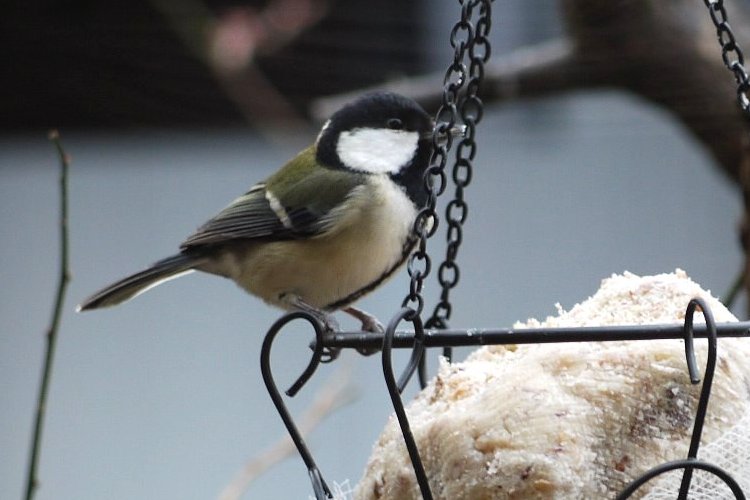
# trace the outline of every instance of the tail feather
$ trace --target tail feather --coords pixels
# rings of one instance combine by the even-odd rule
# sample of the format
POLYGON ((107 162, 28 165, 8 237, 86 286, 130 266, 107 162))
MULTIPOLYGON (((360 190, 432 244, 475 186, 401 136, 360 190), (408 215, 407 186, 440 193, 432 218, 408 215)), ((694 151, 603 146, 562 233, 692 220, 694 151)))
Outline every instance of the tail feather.
POLYGON ((120 280, 95 293, 77 306, 76 311, 82 311, 113 306, 122 303, 160 284, 193 271, 195 266, 201 262, 202 258, 182 254, 178 254, 156 262, 149 268, 120 280))

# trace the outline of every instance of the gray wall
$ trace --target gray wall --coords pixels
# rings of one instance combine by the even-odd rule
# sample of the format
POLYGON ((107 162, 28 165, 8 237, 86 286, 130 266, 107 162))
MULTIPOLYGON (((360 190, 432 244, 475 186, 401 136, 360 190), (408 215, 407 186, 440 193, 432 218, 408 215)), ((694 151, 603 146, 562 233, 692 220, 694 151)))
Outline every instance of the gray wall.
MULTIPOLYGON (((287 159, 310 138, 291 138, 288 145, 269 144, 245 131, 148 131, 126 134, 62 133, 66 148, 72 156, 70 225, 73 276, 62 324, 45 434, 38 499, 203 499, 215 497, 245 461, 276 441, 285 432, 262 385, 258 363, 261 336, 280 313, 245 295, 227 280, 196 274, 168 284, 116 309, 75 315, 73 305, 104 284, 173 252, 183 237, 245 189, 287 159)), ((471 210, 460 258, 463 279, 455 292, 454 327, 503 327, 523 319, 554 314, 556 301, 568 308, 594 293, 601 279, 626 270, 641 274, 667 272, 679 267, 717 295, 727 289, 742 262, 735 231, 740 212, 739 194, 720 176, 705 153, 667 116, 628 96, 603 92, 491 108, 482 124, 474 182, 468 192, 471 210)), ((0 138, 0 283, 0 499, 21 497, 32 414, 57 272, 57 162, 53 149, 41 135, 0 138)), ((328 481, 358 480, 371 447, 391 411, 377 357, 365 358, 346 352, 343 362, 351 362, 358 399, 326 420, 308 440, 328 481)), ((296 456, 273 469, 253 485, 246 498, 305 498, 311 492, 303 464, 296 456)), ((273 354, 282 384, 287 385, 306 364, 309 335, 301 331, 298 339, 284 338, 273 354)), ((405 272, 360 304, 386 321, 395 311, 406 291, 405 272)), ((326 365, 291 407, 304 408, 315 388, 336 368, 326 365)), ((442 254, 440 236, 430 243, 437 259, 442 254)), ((428 295, 433 305, 437 286, 431 281, 428 295)))

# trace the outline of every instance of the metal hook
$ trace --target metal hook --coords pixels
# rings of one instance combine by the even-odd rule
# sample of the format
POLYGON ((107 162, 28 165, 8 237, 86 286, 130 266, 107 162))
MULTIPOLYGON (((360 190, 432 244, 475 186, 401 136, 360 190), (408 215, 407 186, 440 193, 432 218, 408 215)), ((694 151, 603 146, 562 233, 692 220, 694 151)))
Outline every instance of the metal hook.
MULTIPOLYGON (((395 335, 395 329, 398 323, 403 320, 411 321, 415 329, 414 343, 409 361, 406 367, 399 378, 397 386, 399 394, 401 394, 416 370, 422 366, 425 352, 424 342, 425 334, 421 319, 414 309, 406 307, 400 310, 391 322, 394 326, 393 332, 395 335)), ((421 372, 420 377, 425 376, 421 372)))
POLYGON ((329 499, 333 497, 324 480, 323 479, 319 469, 315 466, 308 469, 308 473, 310 478, 314 494, 315 494, 316 500, 320 500, 329 499))
POLYGON ((314 328, 316 337, 313 355, 307 367, 297 380, 285 393, 292 398, 304 385, 314 373, 321 360, 323 353, 323 326, 317 318, 307 312, 296 311, 283 316, 272 325, 264 339, 261 350, 261 371, 265 385, 274 404, 287 430, 308 470, 315 495, 317 500, 321 500, 333 498, 332 493, 325 482, 290 413, 286 406, 273 378, 270 361, 271 347, 276 336, 284 326, 295 319, 302 318, 309 322, 314 328))
POLYGON ((382 352, 382 363, 385 380, 391 399, 414 470, 421 493, 424 500, 433 500, 426 473, 414 438, 411 429, 401 397, 401 392, 416 368, 425 350, 423 343, 424 332, 420 318, 413 309, 404 306, 390 322, 384 334, 382 352), (392 345, 396 328, 401 321, 405 319, 412 322, 415 328, 415 340, 411 358, 406 370, 402 374, 400 381, 396 382, 392 364, 392 345))
POLYGON ((674 470, 681 469, 700 469, 708 472, 716 476, 724 482, 731 490, 734 495, 736 500, 747 500, 740 486, 734 478, 728 473, 719 467, 709 463, 689 458, 669 462, 662 464, 651 469, 629 484, 627 488, 620 493, 615 500, 624 500, 628 498, 641 486, 653 478, 664 473, 674 470))
MULTIPOLYGON (((418 378, 421 390, 426 387, 428 382, 427 367, 426 365, 427 361, 426 350, 420 357, 417 369, 418 378)), ((446 326, 442 320, 434 315, 425 322, 422 332, 423 333, 425 328, 428 329, 433 329, 435 328, 442 329, 446 326)), ((415 330, 415 340, 418 334, 415 330)))
MULTIPOLYGON (((448 330, 448 325, 444 318, 441 318, 434 313, 425 323, 425 328, 429 330, 448 330)), ((423 390, 426 386, 428 381, 427 379, 426 360, 426 355, 421 358, 418 375, 419 374, 420 385, 423 390)), ((453 348, 449 346, 444 346, 442 349, 442 356, 450 363, 452 362, 453 354, 453 348)))
POLYGON ((693 298, 689 303, 686 311, 683 329, 686 360, 691 381, 694 385, 700 383, 701 379, 697 366, 694 344, 694 315, 696 308, 700 308, 705 318, 708 344, 708 353, 698 405, 687 459, 673 461, 654 467, 629 484, 627 488, 617 496, 617 500, 626 499, 642 485, 652 478, 665 472, 677 469, 684 469, 677 500, 686 500, 689 491, 693 470, 697 468, 710 472, 724 481, 730 488, 737 499, 744 500, 745 497, 736 481, 726 472, 717 466, 697 460, 697 455, 711 391, 717 356, 717 329, 712 313, 706 302, 700 298, 693 298))
MULTIPOLYGON (((716 325, 711 310, 703 299, 695 298, 690 301, 686 312, 684 325, 685 341, 685 351, 692 384, 700 383, 700 377, 697 371, 697 363, 695 357, 693 337, 693 318, 696 307, 700 307, 705 319, 707 332, 708 346, 708 351, 703 383, 697 409, 690 446, 687 459, 696 459, 706 415, 715 369, 717 353, 717 336, 716 325)), ((678 500, 686 500, 692 477, 692 467, 686 467, 682 480, 678 500)))
MULTIPOLYGON (((427 370, 427 360, 426 349, 425 352, 421 357, 419 361, 418 370, 417 369, 419 383, 421 389, 424 389, 427 385, 429 381, 429 378, 427 370)), ((446 359, 450 364, 452 361, 452 355, 453 349, 450 347, 444 347, 442 350, 442 357, 446 359)))
POLYGON ((417 370, 419 384, 421 389, 424 389, 427 385, 428 381, 427 368, 426 364, 427 360, 426 351, 420 358, 418 363, 417 370))

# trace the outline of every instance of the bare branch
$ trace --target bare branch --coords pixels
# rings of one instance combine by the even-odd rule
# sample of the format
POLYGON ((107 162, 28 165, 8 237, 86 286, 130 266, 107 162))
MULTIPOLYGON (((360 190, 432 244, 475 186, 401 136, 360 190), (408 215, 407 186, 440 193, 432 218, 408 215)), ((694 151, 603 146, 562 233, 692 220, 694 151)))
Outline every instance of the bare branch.
MULTIPOLYGON (((576 86, 576 73, 571 70, 572 47, 567 39, 559 39, 536 46, 524 48, 489 62, 485 69, 485 78, 482 97, 487 100, 506 100, 523 96, 538 95, 576 86)), ((395 79, 371 88, 318 99, 311 104, 311 114, 317 121, 323 121, 335 111, 365 91, 374 90, 387 90, 408 96, 416 100, 428 110, 437 110, 442 98, 443 72, 414 77, 395 79)))
POLYGON ((54 356, 67 285, 70 279, 68 241, 68 172, 70 161, 61 144, 58 130, 52 130, 49 134, 49 138, 54 144, 58 153, 61 167, 60 184, 61 197, 60 202, 60 272, 56 296, 50 325, 46 334, 46 348, 42 376, 39 389, 29 463, 25 496, 26 500, 32 499, 39 484, 37 470, 41 447, 41 441, 54 356))
MULTIPOLYGON (((343 365, 324 383, 323 387, 319 390, 310 406, 298 420, 299 432, 304 436, 308 434, 326 417, 353 400, 353 391, 351 383, 351 365, 343 365)), ((277 463, 294 454, 296 449, 289 435, 285 435, 267 449, 248 461, 243 468, 220 494, 217 500, 239 500, 242 495, 253 481, 277 463)))

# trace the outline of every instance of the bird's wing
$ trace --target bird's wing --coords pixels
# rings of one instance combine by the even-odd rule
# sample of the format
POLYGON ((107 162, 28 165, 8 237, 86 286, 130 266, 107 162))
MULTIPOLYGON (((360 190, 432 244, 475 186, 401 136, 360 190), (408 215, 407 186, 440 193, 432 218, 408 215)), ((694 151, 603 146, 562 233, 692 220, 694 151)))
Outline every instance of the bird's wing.
POLYGON ((314 166, 314 148, 309 148, 300 154, 267 180, 254 186, 245 194, 238 198, 184 241, 180 247, 184 250, 225 243, 238 240, 261 240, 268 241, 305 238, 324 233, 334 226, 342 211, 336 210, 363 181, 361 176, 344 173, 314 166))

